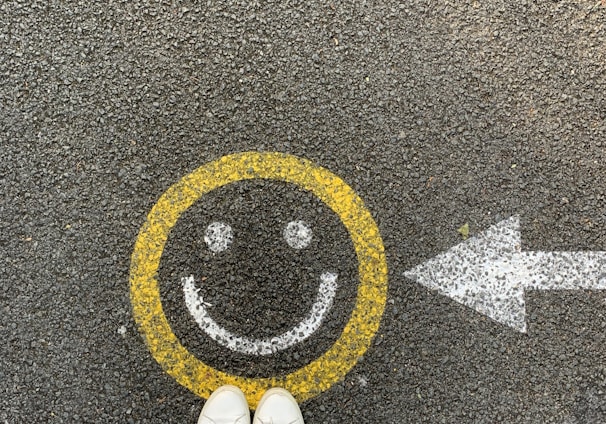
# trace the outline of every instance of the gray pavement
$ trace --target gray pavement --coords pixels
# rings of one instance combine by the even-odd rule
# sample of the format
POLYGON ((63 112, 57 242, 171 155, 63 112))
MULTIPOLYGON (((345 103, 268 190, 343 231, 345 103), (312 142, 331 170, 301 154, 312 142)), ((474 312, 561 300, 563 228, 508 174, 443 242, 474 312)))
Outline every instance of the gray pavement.
MULTIPOLYGON (((606 251, 606 6, 601 1, 337 2, 254 2, 9 0, 0 6, 0 422, 75 422, 193 423, 204 402, 177 382, 155 362, 133 318, 129 287, 131 256, 138 233, 153 205, 169 187, 196 168, 233 152, 278 151, 303 157, 341 177, 364 200, 382 235, 390 275, 386 309, 371 347, 344 379, 301 405, 307 423, 606 423, 606 293, 599 291, 527 291, 527 334, 520 333, 404 277, 404 272, 463 241, 458 229, 468 222, 472 237, 509 216, 520 215, 523 249, 606 251)), ((283 182, 239 182, 204 197, 173 227, 158 276, 167 318, 182 343, 199 358, 222 370, 250 378, 282 375, 313 361, 337 340, 355 304, 355 253, 338 218, 313 196, 283 182), (234 255, 212 264, 206 295, 217 321, 243 334, 266 338, 296 323, 309 309, 317 288, 313 274, 333 265, 344 279, 322 327, 306 341, 268 358, 234 353, 203 335, 184 307, 177 278, 199 271, 215 257, 204 251, 203 232, 210 220, 229 221, 234 229, 234 255), (296 214, 312 224, 315 241, 326 246, 288 258, 279 229, 296 214)))

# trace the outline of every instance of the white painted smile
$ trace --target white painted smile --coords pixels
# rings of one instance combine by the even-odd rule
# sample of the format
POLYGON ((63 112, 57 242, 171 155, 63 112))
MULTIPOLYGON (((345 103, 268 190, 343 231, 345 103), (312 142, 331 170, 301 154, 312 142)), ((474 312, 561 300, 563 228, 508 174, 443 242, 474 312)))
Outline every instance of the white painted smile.
POLYGON ((326 272, 320 276, 321 282, 316 299, 309 314, 300 322, 288 331, 270 339, 254 339, 237 335, 219 325, 210 315, 207 309, 208 304, 203 299, 195 285, 193 276, 182 278, 182 282, 186 305, 189 311, 201 329, 210 337, 221 345, 233 351, 246 354, 259 355, 268 355, 288 348, 308 338, 320 327, 325 315, 331 308, 337 289, 337 274, 326 272))
MULTIPOLYGON (((210 337, 221 345, 237 352, 256 355, 269 355, 278 351, 286 349, 310 337, 320 326, 327 312, 332 306, 337 289, 337 282, 338 274, 329 272, 323 272, 320 277, 321 282, 316 299, 308 315, 300 322, 288 331, 270 339, 254 339, 237 335, 219 325, 210 315, 207 309, 211 305, 205 303, 196 286, 194 276, 181 278, 186 305, 190 313, 201 329, 210 337)), ((213 222, 207 228, 204 239, 209 249, 216 254, 225 251, 232 242, 233 234, 230 226, 220 222, 213 222)), ((308 246, 312 238, 312 230, 304 221, 291 221, 286 226, 283 232, 283 236, 288 245, 294 249, 299 250, 308 246)))

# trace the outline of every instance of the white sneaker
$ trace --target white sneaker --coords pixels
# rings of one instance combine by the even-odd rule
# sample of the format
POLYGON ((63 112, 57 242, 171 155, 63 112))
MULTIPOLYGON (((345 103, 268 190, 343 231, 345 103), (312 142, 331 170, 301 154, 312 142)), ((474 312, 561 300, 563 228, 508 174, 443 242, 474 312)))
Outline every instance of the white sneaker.
POLYGON ((297 402, 289 392, 281 388, 272 388, 264 394, 259 403, 254 416, 253 424, 304 424, 303 418, 297 402))
POLYGON ((215 391, 211 395, 206 402, 198 419, 197 424, 250 424, 250 413, 247 401, 243 393, 239 388, 229 385, 225 385, 220 387, 215 391))

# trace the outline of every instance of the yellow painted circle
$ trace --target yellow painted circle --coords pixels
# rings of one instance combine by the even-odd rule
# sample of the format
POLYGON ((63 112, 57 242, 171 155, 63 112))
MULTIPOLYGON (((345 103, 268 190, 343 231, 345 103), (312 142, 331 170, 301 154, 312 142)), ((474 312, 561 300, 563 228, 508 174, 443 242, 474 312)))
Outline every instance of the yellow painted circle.
POLYGON ((195 394, 207 398, 217 388, 225 384, 236 385, 244 391, 250 406, 254 409, 266 389, 273 387, 283 387, 290 391, 299 402, 312 398, 343 378, 367 350, 379 326, 387 295, 387 268, 383 244, 376 224, 360 198, 344 181, 327 170, 301 158, 281 153, 245 152, 226 156, 200 167, 169 188, 152 208, 138 235, 132 256, 130 274, 130 294, 134 317, 153 356, 166 372, 195 394), (184 212, 204 194, 231 183, 249 179, 271 179, 292 183, 314 194, 337 214, 347 229, 353 242, 359 264, 359 284, 356 304, 350 318, 338 340, 321 356, 310 363, 287 375, 264 378, 246 378, 221 371, 209 366, 194 356, 179 342, 163 312, 157 275, 162 253, 170 231, 184 212))

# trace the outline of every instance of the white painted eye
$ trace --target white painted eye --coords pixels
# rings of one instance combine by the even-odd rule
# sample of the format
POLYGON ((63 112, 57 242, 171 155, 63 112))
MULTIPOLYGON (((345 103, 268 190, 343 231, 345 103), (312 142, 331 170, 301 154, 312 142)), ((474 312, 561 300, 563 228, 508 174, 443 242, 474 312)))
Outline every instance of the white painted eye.
POLYGON ((290 221, 286 226, 283 233, 284 238, 290 247, 297 249, 302 249, 308 246, 311 241, 312 237, 312 231, 310 227, 303 221, 290 221))
POLYGON ((212 222, 207 228, 204 236, 204 240, 208 247, 212 252, 217 253, 224 251, 229 247, 233 239, 233 235, 232 228, 227 224, 220 222, 212 222))

